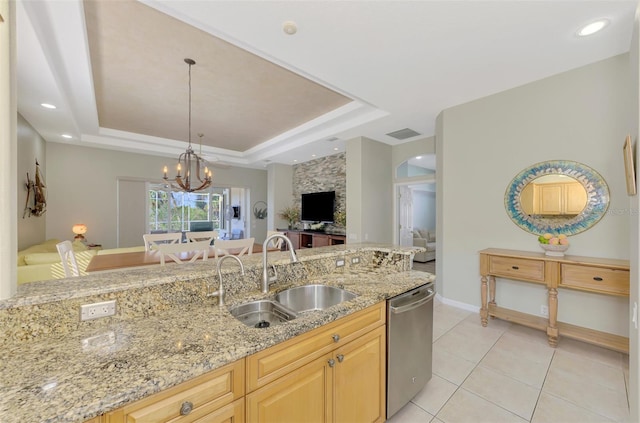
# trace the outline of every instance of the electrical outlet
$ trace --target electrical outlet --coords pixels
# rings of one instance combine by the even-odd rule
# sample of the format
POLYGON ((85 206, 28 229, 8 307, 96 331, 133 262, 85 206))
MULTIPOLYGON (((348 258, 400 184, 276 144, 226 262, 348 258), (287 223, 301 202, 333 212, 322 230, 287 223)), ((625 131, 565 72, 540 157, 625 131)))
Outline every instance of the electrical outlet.
POLYGON ((81 343, 84 350, 89 350, 91 349, 114 345, 115 343, 115 332, 111 331, 108 331, 88 338, 82 339, 81 343))
POLYGON ((336 262, 336 267, 341 267, 345 266, 345 260, 343 259, 337 259, 336 262))
POLYGON ((352 257, 351 260, 351 264, 359 264, 361 260, 360 257, 352 257))
POLYGON ((549 311, 548 306, 544 305, 541 305, 540 310, 540 315, 545 316, 543 317, 548 317, 549 315, 549 311))
POLYGON ((99 318, 104 317, 112 316, 116 314, 116 299, 108 301, 97 303, 81 305, 80 310, 80 320, 83 321, 95 319, 99 318))

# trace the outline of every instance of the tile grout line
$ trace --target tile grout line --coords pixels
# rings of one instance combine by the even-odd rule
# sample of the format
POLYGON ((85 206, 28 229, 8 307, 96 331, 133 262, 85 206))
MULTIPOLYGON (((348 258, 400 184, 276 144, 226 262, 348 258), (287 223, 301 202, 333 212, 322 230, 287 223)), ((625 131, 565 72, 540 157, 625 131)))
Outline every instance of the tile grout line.
MULTIPOLYGON (((492 402, 475 393, 461 387, 464 383, 473 372, 479 366, 481 362, 502 337, 506 332, 505 330, 495 341, 483 356, 480 358, 471 371, 457 387, 456 389, 443 404, 437 411, 434 417, 439 419, 438 415, 440 412, 459 390, 462 389, 506 411, 513 415, 520 417, 516 414, 504 408, 499 405, 492 402)), ((449 330, 451 330, 456 327, 469 317, 473 315, 473 313, 460 321, 449 330)), ((456 384, 443 377, 439 376, 443 379, 451 383, 456 384)), ((424 411, 428 412, 427 410, 424 411)))
POLYGON ((536 413, 542 392, 548 376, 549 376, 550 369, 554 358, 555 358, 556 351, 554 347, 554 349, 552 352, 552 356, 549 362, 547 369, 545 373, 545 376, 540 387, 536 401, 531 418, 529 422, 533 421, 533 419, 536 413))
MULTIPOLYGON (((448 383, 454 384, 456 388, 443 404, 438 409, 434 415, 416 403, 411 400, 412 403, 427 414, 432 417, 431 421, 436 419, 441 420, 439 416, 442 411, 456 394, 462 389, 467 393, 479 398, 496 407, 505 411, 511 415, 521 418, 521 416, 486 398, 463 387, 470 375, 480 367, 490 370, 492 369, 480 365, 481 363, 493 349, 497 344, 509 330, 505 328, 495 340, 490 347, 474 365, 472 369, 463 380, 459 384, 435 373, 434 374, 448 383)), ((499 372, 495 372, 530 387, 538 390, 537 397, 529 419, 522 419, 529 422, 533 421, 540 404, 541 396, 549 379, 551 367, 558 358, 558 348, 552 348, 552 353, 545 372, 543 380, 539 388, 519 380, 511 375, 499 372)), ((622 376, 625 388, 624 392, 627 406, 629 409, 629 392, 624 371, 624 363, 620 361, 621 367, 613 366, 607 361, 601 361, 593 357, 580 355, 571 351, 564 351, 572 355, 575 354, 589 361, 609 367, 613 367, 622 372, 622 376)), ((545 391, 545 394, 563 401, 587 412, 592 413, 608 420, 616 420, 566 399, 545 391)), ((440 335, 438 339, 434 339, 434 344, 445 335, 449 333, 476 313, 472 313, 459 320, 440 335)), ((460 358, 469 361, 463 357, 450 352, 448 353, 460 358)), ((620 355, 620 360, 624 361, 624 355, 620 355)), ((509 327, 514 325, 512 322, 509 327)))

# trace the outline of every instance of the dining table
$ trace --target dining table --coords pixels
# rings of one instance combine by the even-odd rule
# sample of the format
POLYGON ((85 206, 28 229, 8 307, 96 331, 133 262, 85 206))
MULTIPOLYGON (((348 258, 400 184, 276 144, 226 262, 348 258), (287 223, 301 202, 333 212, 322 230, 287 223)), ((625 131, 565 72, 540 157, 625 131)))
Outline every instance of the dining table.
MULTIPOLYGON (((129 268, 161 264, 161 253, 157 250, 130 252, 110 254, 97 254, 92 257, 86 269, 87 274, 88 273, 129 268)), ((190 251, 191 252, 175 253, 181 261, 188 261, 198 252, 190 251)), ((263 248, 262 244, 254 243, 252 253, 263 253, 263 248)), ((241 248, 229 249, 228 254, 237 255, 241 252, 241 248)), ((215 249, 212 245, 209 249, 208 257, 211 258, 215 257, 215 249)), ((268 251, 280 251, 276 248, 268 248, 268 251)), ((217 254, 221 255, 219 249, 217 254)), ((172 261, 167 261, 167 263, 172 263, 172 261)))

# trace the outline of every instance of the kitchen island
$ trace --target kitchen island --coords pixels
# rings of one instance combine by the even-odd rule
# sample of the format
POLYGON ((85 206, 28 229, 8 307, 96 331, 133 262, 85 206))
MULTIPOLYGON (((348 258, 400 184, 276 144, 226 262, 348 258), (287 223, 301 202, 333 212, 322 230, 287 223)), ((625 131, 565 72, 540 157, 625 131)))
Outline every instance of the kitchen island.
POLYGON ((287 253, 273 253, 268 263, 277 265, 281 279, 268 294, 261 294, 258 287, 261 264, 259 257, 244 257, 246 274, 242 277, 235 266, 225 266, 224 276, 228 294, 227 304, 232 305, 260 298, 271 298, 278 291, 292 286, 317 283, 341 287, 357 294, 356 298, 321 311, 308 312, 289 322, 261 329, 248 327, 238 321, 224 308, 217 307, 217 299, 206 297, 206 284, 218 284, 213 271, 215 261, 192 264, 158 274, 146 274, 142 271, 114 273, 116 281, 99 293, 97 285, 105 282, 106 274, 81 278, 86 286, 77 289, 85 294, 65 292, 63 288, 48 294, 50 302, 42 302, 25 293, 15 299, 8 300, 0 311, 0 324, 14 326, 3 331, 3 345, 0 355, 0 422, 82 422, 174 386, 365 309, 398 294, 433 280, 434 275, 410 270, 411 256, 416 249, 374 245, 322 247, 299 254, 301 263, 289 264, 287 253), (78 304, 115 298, 119 306, 118 316, 78 323, 78 304), (346 266, 336 267, 336 261, 345 260, 346 266), (352 257, 358 257, 358 263, 352 265, 352 257))

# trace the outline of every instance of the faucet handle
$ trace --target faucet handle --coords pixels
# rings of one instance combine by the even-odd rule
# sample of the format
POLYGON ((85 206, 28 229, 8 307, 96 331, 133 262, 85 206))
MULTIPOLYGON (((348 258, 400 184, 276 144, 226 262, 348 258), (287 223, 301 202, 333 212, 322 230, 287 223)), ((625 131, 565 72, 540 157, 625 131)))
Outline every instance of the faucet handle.
POLYGON ((271 264, 270 266, 273 270, 273 276, 268 278, 269 283, 272 283, 276 281, 278 276, 277 273, 275 265, 271 264))

